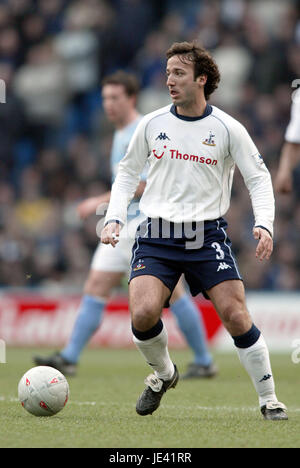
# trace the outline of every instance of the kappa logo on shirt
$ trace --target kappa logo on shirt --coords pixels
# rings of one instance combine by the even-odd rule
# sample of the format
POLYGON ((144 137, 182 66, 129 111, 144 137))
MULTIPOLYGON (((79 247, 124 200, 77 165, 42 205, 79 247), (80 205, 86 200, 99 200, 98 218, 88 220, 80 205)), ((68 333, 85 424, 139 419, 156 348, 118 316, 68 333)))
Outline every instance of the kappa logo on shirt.
POLYGON ((161 132, 155 140, 169 140, 170 142, 170 138, 166 135, 166 133, 161 132))

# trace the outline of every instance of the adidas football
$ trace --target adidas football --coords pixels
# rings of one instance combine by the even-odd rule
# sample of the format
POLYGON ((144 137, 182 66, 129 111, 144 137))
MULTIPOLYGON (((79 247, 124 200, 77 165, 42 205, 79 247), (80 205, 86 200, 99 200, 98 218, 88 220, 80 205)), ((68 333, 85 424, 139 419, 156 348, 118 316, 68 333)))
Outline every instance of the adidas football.
POLYGON ((54 368, 46 366, 37 366, 27 371, 21 379, 18 385, 18 397, 23 407, 30 413, 36 416, 51 416, 57 413, 63 409, 67 402, 69 397, 69 385, 64 375, 54 368))

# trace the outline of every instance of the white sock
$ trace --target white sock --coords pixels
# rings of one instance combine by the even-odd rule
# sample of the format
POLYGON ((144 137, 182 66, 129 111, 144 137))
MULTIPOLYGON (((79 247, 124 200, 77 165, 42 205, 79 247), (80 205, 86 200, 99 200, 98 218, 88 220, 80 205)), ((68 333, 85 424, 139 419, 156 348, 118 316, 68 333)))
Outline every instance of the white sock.
POLYGON ((247 348, 240 348, 236 347, 241 362, 250 376, 258 395, 260 408, 268 401, 278 402, 277 398, 275 394, 275 386, 270 363, 268 348, 262 335, 260 335, 259 339, 251 346, 247 348))
POLYGON ((154 371, 155 375, 159 378, 163 380, 170 380, 174 373, 174 365, 170 358, 167 345, 168 345, 168 333, 164 325, 162 330, 158 335, 153 338, 146 340, 140 340, 133 335, 133 341, 150 366, 151 366, 154 371))

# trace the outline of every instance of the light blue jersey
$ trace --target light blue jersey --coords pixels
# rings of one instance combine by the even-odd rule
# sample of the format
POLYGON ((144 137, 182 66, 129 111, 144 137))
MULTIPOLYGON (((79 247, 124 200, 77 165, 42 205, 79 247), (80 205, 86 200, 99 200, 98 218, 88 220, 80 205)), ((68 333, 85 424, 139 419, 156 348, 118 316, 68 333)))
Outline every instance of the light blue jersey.
POLYGON ((135 120, 122 129, 115 131, 113 139, 111 153, 111 157, 110 162, 111 162, 112 184, 114 181, 118 170, 118 166, 121 160, 125 155, 131 139, 136 128, 142 117, 139 115, 136 120, 135 120))
MULTIPOLYGON (((122 159, 125 155, 131 139, 137 126, 143 117, 140 114, 136 119, 125 127, 119 130, 116 130, 114 134, 112 145, 110 163, 111 161, 111 165, 112 183, 113 183, 116 177, 118 169, 119 164, 122 159)), ((139 210, 136 210, 137 206, 137 200, 133 199, 128 208, 127 220, 131 220, 141 213, 139 210)), ((141 180, 146 180, 146 171, 145 169, 141 175, 141 180)))

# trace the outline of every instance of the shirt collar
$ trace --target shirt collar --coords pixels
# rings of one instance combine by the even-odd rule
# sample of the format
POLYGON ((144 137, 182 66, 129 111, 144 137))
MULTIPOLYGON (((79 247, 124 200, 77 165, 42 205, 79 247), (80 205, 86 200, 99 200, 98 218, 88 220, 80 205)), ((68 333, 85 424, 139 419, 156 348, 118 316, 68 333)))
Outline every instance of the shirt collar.
POLYGON ((173 103, 170 110, 173 115, 182 120, 189 121, 195 121, 200 120, 206 117, 212 113, 212 109, 213 110, 211 105, 207 104, 203 114, 200 116, 193 117, 185 116, 178 114, 177 111, 176 107, 173 103))

